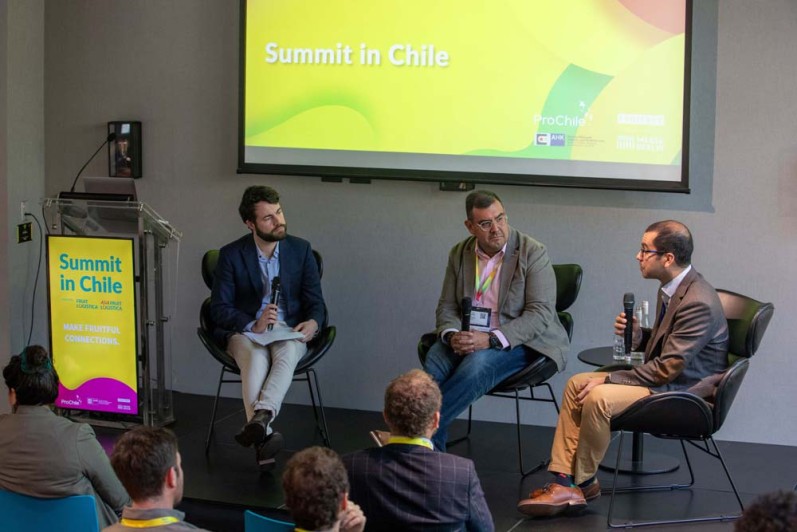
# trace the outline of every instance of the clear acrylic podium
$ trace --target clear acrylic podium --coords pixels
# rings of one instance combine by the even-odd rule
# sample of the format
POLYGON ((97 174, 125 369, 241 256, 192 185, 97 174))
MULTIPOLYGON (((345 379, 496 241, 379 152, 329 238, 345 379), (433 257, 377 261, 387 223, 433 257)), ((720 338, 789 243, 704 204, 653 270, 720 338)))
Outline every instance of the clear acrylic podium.
POLYGON ((143 424, 149 426, 163 426, 174 422, 172 395, 171 347, 172 329, 170 318, 176 309, 176 293, 181 233, 143 202, 84 199, 45 198, 42 202, 42 210, 48 234, 125 237, 134 239, 138 349, 137 356, 139 415, 110 414, 69 409, 69 417, 95 425, 123 427, 133 424, 143 424))

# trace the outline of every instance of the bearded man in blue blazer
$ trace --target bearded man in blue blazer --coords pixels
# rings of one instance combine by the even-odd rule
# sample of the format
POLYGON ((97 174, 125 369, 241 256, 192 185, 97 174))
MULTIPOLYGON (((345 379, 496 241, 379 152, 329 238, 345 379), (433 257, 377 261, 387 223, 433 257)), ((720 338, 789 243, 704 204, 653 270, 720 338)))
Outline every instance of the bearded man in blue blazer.
POLYGON ((320 284, 319 269, 309 242, 287 234, 287 227, 278 192, 268 186, 252 186, 245 190, 238 211, 250 233, 220 249, 211 298, 211 315, 216 327, 214 336, 235 360, 241 371, 243 400, 248 421, 235 437, 242 446, 255 446, 260 470, 268 470, 274 467, 274 458, 282 447, 282 435, 271 430, 271 424, 278 414, 283 400, 292 380, 295 368, 307 350, 306 343, 317 334, 325 319, 326 312, 320 284), (296 339, 277 341, 262 346, 243 333, 260 334, 271 330, 278 333, 292 330, 298 334, 296 339), (276 304, 272 303, 272 282, 278 276, 281 296, 276 304))

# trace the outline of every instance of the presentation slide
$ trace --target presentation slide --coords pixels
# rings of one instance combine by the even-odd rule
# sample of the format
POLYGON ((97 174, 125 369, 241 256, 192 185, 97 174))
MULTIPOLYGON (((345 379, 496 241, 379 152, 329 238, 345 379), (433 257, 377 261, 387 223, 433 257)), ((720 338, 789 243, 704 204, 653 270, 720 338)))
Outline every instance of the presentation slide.
POLYGON ((56 406, 63 408, 134 415, 138 413, 136 357, 137 351, 135 280, 133 257, 133 238, 119 238, 59 236, 47 236, 48 281, 51 347, 54 365, 60 377, 60 387, 56 406))
POLYGON ((389 2, 378 0, 319 1, 244 0, 242 143, 240 167, 256 172, 259 165, 298 165, 431 171, 560 176, 681 183, 684 136, 687 0, 576 0, 554 1, 504 0, 450 0, 389 2))

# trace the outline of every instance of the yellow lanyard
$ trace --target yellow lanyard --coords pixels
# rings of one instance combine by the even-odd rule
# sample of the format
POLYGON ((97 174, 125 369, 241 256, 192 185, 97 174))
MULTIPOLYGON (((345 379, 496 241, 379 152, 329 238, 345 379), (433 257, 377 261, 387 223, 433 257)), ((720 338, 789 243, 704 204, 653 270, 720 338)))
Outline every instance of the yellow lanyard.
POLYGON ((119 521, 124 526, 132 528, 143 528, 163 526, 170 524, 177 523, 181 520, 173 516, 166 516, 147 520, 140 520, 123 518, 119 521))
POLYGON ((476 301, 480 301, 484 293, 488 291, 495 276, 503 261, 503 255, 501 258, 491 271, 489 275, 484 279, 481 279, 478 253, 475 256, 475 287, 474 292, 476 301))
POLYGON ((417 438, 412 438, 400 436, 391 436, 388 441, 388 444, 406 444, 423 446, 433 450, 433 444, 429 439, 421 437, 417 438))

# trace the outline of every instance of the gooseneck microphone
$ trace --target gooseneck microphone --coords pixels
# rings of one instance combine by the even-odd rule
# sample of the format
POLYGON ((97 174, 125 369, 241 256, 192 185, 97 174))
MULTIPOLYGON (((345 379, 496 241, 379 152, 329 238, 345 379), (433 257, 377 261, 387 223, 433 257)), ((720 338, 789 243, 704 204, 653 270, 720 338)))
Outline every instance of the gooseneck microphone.
POLYGON ((71 187, 70 188, 70 192, 74 192, 75 187, 79 177, 84 170, 87 166, 96 156, 99 152, 106 144, 115 140, 117 135, 113 132, 109 133, 105 140, 86 162, 81 168, 74 179, 71 187))
POLYGON ((470 330, 470 326, 472 307, 472 301, 470 297, 464 297, 461 302, 462 317, 461 326, 461 330, 466 332, 470 330))
POLYGON ((624 312, 626 320, 626 327, 624 332, 625 354, 629 355, 632 349, 633 323, 635 298, 633 293, 625 293, 623 300, 624 312))
MULTIPOLYGON (((271 303, 278 306, 280 301, 281 293, 281 289, 280 278, 277 276, 275 276, 272 281, 271 286, 271 303)), ((267 328, 269 331, 273 330, 273 323, 270 323, 267 328)))

